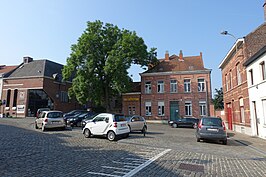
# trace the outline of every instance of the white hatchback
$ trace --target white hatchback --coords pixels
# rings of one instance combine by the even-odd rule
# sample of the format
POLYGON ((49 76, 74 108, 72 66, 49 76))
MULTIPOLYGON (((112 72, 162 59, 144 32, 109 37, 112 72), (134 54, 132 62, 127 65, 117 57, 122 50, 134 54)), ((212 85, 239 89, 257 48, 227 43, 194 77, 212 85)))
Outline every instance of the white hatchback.
POLYGON ((91 121, 87 122, 84 128, 83 129, 83 133, 86 138, 88 138, 92 136, 93 135, 102 135, 107 137, 109 139, 107 140, 114 141, 117 137, 118 136, 123 136, 128 137, 130 130, 126 120, 125 116, 121 114, 101 113, 94 117, 91 121))
POLYGON ((37 117, 35 121, 35 127, 36 129, 41 128, 43 132, 44 131, 48 128, 61 128, 65 129, 66 127, 65 121, 64 121, 63 117, 63 113, 60 111, 42 111, 40 115, 40 116, 37 117))

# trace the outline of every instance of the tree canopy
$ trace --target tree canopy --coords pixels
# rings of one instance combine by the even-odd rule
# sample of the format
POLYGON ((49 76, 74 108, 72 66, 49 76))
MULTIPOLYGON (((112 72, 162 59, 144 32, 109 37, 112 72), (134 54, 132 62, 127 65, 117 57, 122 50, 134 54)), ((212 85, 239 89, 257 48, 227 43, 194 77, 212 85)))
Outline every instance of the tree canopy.
POLYGON ((67 63, 63 69, 63 78, 66 80, 73 76, 72 86, 69 90, 69 96, 77 99, 80 104, 85 104, 89 101, 93 101, 95 104, 103 106, 108 110, 110 109, 110 99, 115 96, 127 91, 132 80, 128 75, 128 70, 132 64, 137 64, 143 67, 149 64, 154 64, 158 62, 155 53, 156 49, 152 47, 149 53, 143 39, 137 35, 135 31, 131 31, 124 29, 120 29, 115 25, 108 23, 104 24, 100 21, 96 21, 94 22, 87 22, 87 27, 77 42, 78 43, 71 46, 71 54, 67 59, 67 63))
POLYGON ((221 87, 220 89, 215 89, 215 93, 216 92, 214 96, 213 102, 214 104, 214 108, 215 110, 219 109, 223 110, 221 109, 224 109, 223 95, 223 91, 221 87))

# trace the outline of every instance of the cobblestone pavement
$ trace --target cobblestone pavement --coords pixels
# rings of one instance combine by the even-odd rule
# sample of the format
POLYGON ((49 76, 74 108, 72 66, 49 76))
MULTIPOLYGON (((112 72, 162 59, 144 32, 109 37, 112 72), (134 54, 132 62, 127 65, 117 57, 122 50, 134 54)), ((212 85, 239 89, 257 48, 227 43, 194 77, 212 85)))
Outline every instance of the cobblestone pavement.
MULTIPOLYGON (((233 176, 262 177, 266 176, 266 153, 263 149, 259 151, 255 148, 249 148, 247 139, 244 144, 236 141, 237 135, 228 140, 228 145, 225 146, 215 142, 196 142, 194 129, 184 128, 171 128, 167 125, 159 124, 148 124, 148 132, 145 137, 140 133, 132 133, 130 137, 113 142, 101 137, 96 137, 85 139, 81 133, 81 129, 77 128, 64 130, 50 130, 46 132, 41 132, 41 130, 35 130, 33 125, 34 119, 30 118, 19 119, 3 118, 0 121, 0 177, 19 176, 87 176, 112 177, 121 176, 128 177, 132 176, 136 177, 143 176, 159 177, 178 176, 200 177, 215 176, 233 176)), ((265 141, 260 141, 261 148, 266 146, 265 141)), ((254 143, 252 147, 256 147, 254 143)))

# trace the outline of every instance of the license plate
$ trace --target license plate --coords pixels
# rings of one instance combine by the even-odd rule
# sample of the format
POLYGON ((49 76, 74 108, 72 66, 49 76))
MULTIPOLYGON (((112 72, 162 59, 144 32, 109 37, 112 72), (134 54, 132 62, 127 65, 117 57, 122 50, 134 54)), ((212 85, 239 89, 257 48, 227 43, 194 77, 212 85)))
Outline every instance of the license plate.
POLYGON ((126 124, 121 124, 121 128, 122 127, 126 126, 126 124))
POLYGON ((218 131, 218 129, 210 128, 208 128, 207 131, 219 132, 218 131))
POLYGON ((53 124, 59 124, 61 122, 50 122, 53 124))

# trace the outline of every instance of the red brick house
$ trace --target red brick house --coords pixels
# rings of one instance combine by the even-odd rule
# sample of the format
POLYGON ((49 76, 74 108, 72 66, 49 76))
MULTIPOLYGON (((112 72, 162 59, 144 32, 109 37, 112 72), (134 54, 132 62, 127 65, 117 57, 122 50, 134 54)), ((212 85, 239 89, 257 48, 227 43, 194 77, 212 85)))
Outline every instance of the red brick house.
POLYGON ((192 56, 184 57, 181 50, 179 56, 173 55, 169 56, 168 51, 165 55, 165 58, 160 60, 159 64, 149 69, 145 72, 140 74, 141 76, 141 87, 139 92, 128 93, 123 95, 123 110, 124 114, 139 114, 143 116, 148 120, 153 120, 166 121, 175 119, 179 117, 198 117, 209 115, 209 109, 211 101, 211 70, 204 67, 202 56, 201 52, 199 56, 192 56))
POLYGON ((245 61, 259 51, 266 43, 266 23, 264 23, 261 25, 242 39, 238 39, 229 51, 225 57, 220 64, 219 67, 221 69, 224 95, 224 102, 225 120, 229 129, 232 130, 250 135, 252 134, 250 118, 250 110, 247 77, 246 69, 243 65, 245 61))
POLYGON ((67 92, 71 85, 71 82, 62 80, 62 71, 63 65, 47 60, 34 60, 29 57, 24 57, 23 62, 12 71, 7 74, 3 77, 3 81, 2 92, 1 100, 5 100, 5 104, 1 106, 1 109, 5 115, 8 115, 18 117, 35 116, 36 112, 38 108, 47 107, 65 112, 75 109, 80 108, 80 105, 74 100, 69 100, 67 92))

